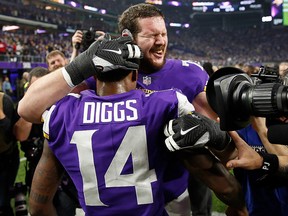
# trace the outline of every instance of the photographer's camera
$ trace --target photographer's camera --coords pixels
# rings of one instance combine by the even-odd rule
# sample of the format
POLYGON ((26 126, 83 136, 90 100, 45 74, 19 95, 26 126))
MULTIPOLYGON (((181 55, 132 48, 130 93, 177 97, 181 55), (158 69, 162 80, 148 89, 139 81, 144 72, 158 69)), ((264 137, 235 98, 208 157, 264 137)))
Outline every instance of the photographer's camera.
POLYGON ((97 36, 97 35, 93 28, 92 27, 88 30, 84 30, 82 31, 83 33, 82 43, 77 43, 75 47, 76 49, 80 49, 81 45, 82 46, 82 50, 84 51, 89 48, 90 45, 96 40, 97 36))
POLYGON ((13 196, 14 194, 15 204, 15 215, 18 216, 27 216, 28 214, 26 199, 27 188, 26 185, 21 182, 16 182, 12 191, 13 196))

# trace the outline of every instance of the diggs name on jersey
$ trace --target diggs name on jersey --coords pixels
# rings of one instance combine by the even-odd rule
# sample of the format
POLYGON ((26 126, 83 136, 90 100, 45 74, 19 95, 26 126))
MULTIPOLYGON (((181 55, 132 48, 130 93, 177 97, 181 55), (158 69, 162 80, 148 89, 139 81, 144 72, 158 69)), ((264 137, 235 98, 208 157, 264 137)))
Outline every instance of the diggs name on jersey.
POLYGON ((109 102, 85 102, 84 105, 83 120, 83 124, 96 123, 122 122, 127 121, 134 121, 138 119, 138 111, 136 107, 137 103, 138 102, 134 99, 132 100, 122 101, 113 103, 109 102))

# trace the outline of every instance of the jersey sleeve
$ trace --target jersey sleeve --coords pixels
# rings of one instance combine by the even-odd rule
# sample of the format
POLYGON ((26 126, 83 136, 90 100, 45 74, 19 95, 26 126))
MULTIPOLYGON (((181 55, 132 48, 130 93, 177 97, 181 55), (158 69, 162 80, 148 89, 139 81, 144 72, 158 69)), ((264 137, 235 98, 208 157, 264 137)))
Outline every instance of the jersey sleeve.
MULTIPOLYGON (((188 75, 187 80, 191 82, 190 88, 194 91, 195 95, 194 97, 195 97, 200 93, 204 91, 206 91, 206 87, 208 80, 209 77, 206 71, 204 71, 203 67, 197 63, 195 62, 189 62, 188 71, 188 75)), ((185 92, 184 94, 186 95, 185 92)))
POLYGON ((208 80, 209 76, 208 75, 204 70, 202 66, 197 63, 192 61, 178 60, 171 60, 170 64, 173 64, 173 67, 169 70, 165 71, 169 74, 166 77, 166 79, 167 87, 171 87, 179 89, 181 89, 182 93, 187 97, 190 102, 192 102, 197 95, 205 90, 208 80))
POLYGON ((45 111, 42 115, 43 123, 44 121, 43 125, 43 129, 44 137, 48 140, 49 140, 49 136, 50 132, 49 127, 51 115, 54 110, 56 107, 54 104, 50 109, 45 111))
POLYGON ((176 91, 176 95, 178 100, 178 115, 179 117, 192 112, 196 110, 195 109, 193 105, 189 102, 186 96, 181 93, 176 91))

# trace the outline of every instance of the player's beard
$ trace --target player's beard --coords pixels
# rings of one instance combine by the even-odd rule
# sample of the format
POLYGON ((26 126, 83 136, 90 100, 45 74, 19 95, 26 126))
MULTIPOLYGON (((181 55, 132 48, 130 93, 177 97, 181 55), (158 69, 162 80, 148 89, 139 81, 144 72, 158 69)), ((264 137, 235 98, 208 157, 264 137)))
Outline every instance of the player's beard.
POLYGON ((54 71, 64 66, 58 65, 54 67, 53 67, 52 71, 54 71))
POLYGON ((140 70, 145 73, 152 73, 157 71, 161 69, 164 65, 166 61, 167 51, 166 49, 164 52, 164 57, 162 62, 160 63, 156 63, 152 60, 154 59, 148 58, 144 56, 142 60, 141 58, 140 66, 140 70))
POLYGON ((66 65, 58 65, 54 67, 53 67, 52 71, 54 71, 65 66, 66 65))

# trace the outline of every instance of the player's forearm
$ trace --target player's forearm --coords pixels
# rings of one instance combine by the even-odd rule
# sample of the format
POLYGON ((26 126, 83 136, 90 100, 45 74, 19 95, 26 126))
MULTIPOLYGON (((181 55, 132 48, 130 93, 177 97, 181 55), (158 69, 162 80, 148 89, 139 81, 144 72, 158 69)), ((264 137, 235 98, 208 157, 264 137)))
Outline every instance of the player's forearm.
POLYGON ((33 216, 57 216, 56 210, 53 204, 53 198, 55 194, 60 181, 57 181, 57 177, 56 179, 52 181, 51 180, 48 169, 43 169, 43 163, 39 166, 41 167, 37 166, 33 179, 31 187, 31 189, 29 197, 29 213, 33 216), (49 180, 52 182, 54 181, 54 183, 50 183, 49 180))
POLYGON ((26 93, 19 103, 18 110, 19 115, 29 122, 37 123, 41 122, 41 117, 43 112, 52 105, 59 100, 69 93, 71 89, 67 84, 67 83, 63 77, 62 72, 61 73, 62 68, 61 68, 39 79, 32 84, 28 89, 26 93))
POLYGON ((241 189, 240 185, 238 186, 237 187, 235 182, 234 188, 236 187, 240 188, 239 189, 231 191, 222 192, 218 193, 214 192, 215 194, 218 198, 220 200, 225 204, 230 207, 240 212, 245 211, 246 207, 245 202, 241 189))
POLYGON ((217 150, 214 148, 209 148, 213 154, 218 157, 222 164, 225 166, 228 161, 234 159, 238 156, 238 152, 235 146, 234 142, 229 142, 225 147, 223 150, 217 150))
POLYGON ((240 212, 246 209, 246 206, 243 193, 242 194, 242 189, 240 185, 234 176, 227 170, 222 165, 216 164, 211 169, 212 174, 216 172, 214 179, 215 183, 211 183, 207 185, 214 191, 214 192, 217 197, 224 203, 232 208, 240 211, 240 212))
POLYGON ((52 216, 57 215, 55 208, 53 204, 53 199, 61 180, 63 173, 63 168, 52 152, 48 145, 47 140, 44 140, 43 152, 37 166, 33 177, 29 199, 29 210, 31 215, 44 216, 52 216))
MULTIPOLYGON (((29 212, 31 216, 57 216, 57 213, 55 208, 51 202, 49 205, 46 206, 40 205, 35 204, 30 198, 29 208, 29 212)), ((33 196, 35 195, 34 193, 33 196)))
POLYGON ((234 176, 224 167, 222 163, 217 160, 208 150, 207 153, 195 154, 193 155, 189 154, 181 155, 186 168, 195 176, 198 178, 213 191, 220 200, 227 205, 231 207, 240 211, 245 210, 245 202, 243 194, 240 185, 234 176))

